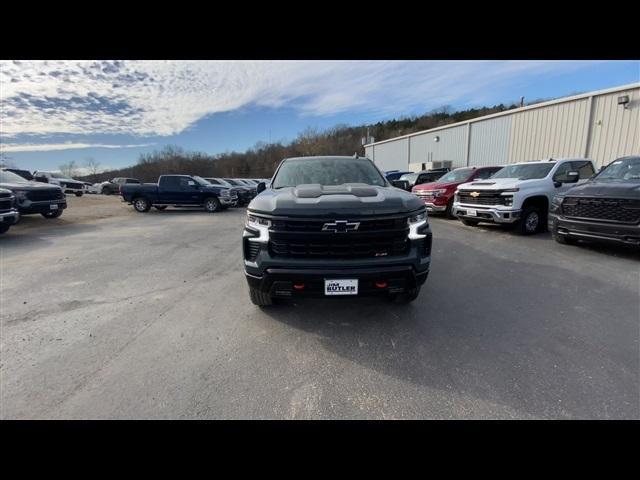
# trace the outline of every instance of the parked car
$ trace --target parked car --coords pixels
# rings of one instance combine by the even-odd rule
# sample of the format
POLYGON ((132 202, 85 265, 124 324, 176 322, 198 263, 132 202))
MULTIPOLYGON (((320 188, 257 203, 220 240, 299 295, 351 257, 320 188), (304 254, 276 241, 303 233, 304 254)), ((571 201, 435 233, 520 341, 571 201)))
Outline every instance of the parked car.
POLYGON ((141 184, 140 180, 133 178, 120 177, 116 177, 108 181, 103 182, 98 185, 97 189, 99 194, 109 195, 116 194, 120 194, 120 190, 122 185, 127 184, 141 184))
POLYGON ((205 180, 214 185, 218 185, 223 186, 229 188, 231 197, 233 202, 231 206, 234 207, 247 205, 249 201, 246 188, 237 186, 232 186, 231 184, 220 178, 206 177, 205 180))
POLYGON ((99 189, 100 183, 83 182, 85 186, 85 193, 90 194, 97 194, 99 193, 99 189))
POLYGON ((587 159, 565 159, 555 160, 551 159, 547 161, 524 162, 507 165, 487 180, 477 181, 460 185, 457 190, 453 209, 454 213, 465 225, 476 226, 481 222, 485 222, 514 225, 519 234, 535 234, 547 228, 547 216, 552 198, 557 194, 565 192, 576 182, 584 182, 596 172, 593 162, 587 159))
POLYGON ((476 180, 488 179, 503 167, 498 166, 490 167, 464 167, 452 170, 444 175, 434 182, 417 185, 413 187, 412 192, 422 199, 429 213, 442 213, 448 218, 456 218, 453 214, 453 206, 455 191, 459 185, 476 180))
POLYGON ((299 157, 281 161, 268 190, 262 182, 259 186, 260 194, 249 204, 243 238, 244 264, 251 302, 259 306, 271 305, 273 298, 308 296, 383 295, 408 301, 415 300, 429 273, 432 237, 425 207, 416 196, 393 187, 369 159, 361 157, 299 157))
POLYGON ((563 244, 575 244, 579 240, 587 240, 601 242, 611 242, 636 246, 640 246, 640 156, 628 156, 616 159, 596 175, 584 183, 555 196, 552 200, 549 215, 548 226, 555 240, 563 244))
POLYGON ((245 192, 246 203, 247 205, 257 194, 257 186, 249 186, 237 180, 238 179, 223 178, 223 180, 228 183, 232 186, 238 187, 242 187, 246 193, 245 192))
POLYGON ((26 180, 22 177, 12 172, 6 171, 0 171, 0 188, 11 190, 14 194, 19 215, 40 214, 48 219, 60 217, 64 209, 67 208, 66 198, 61 187, 56 185, 26 180))
POLYGON ((11 172, 16 174, 22 177, 27 180, 31 181, 35 180, 31 172, 27 170, 25 170, 13 168, 4 167, 2 170, 11 172))
POLYGON ((10 228, 13 225, 19 221, 19 214, 16 208, 15 199, 15 195, 11 190, 0 188, 0 234, 6 233, 10 228))
POLYGON ((414 172, 409 171, 391 170, 391 171, 384 172, 386 177, 390 182, 392 181, 400 179, 403 175, 405 175, 413 173, 414 172))
POLYGON ((121 193, 123 200, 133 205, 137 212, 147 212, 152 206, 159 210, 164 210, 167 206, 184 207, 202 207, 208 212, 212 213, 231 206, 233 202, 231 197, 229 188, 211 184, 199 176, 180 175, 164 175, 159 177, 158 184, 151 183, 139 184, 126 183, 121 186, 121 193))
MULTIPOLYGON (((407 173, 401 176, 398 180, 401 182, 406 182, 403 188, 409 192, 414 186, 426 183, 430 183, 435 181, 451 170, 448 168, 442 168, 440 169, 424 170, 419 172, 411 173, 407 173)), ((396 185, 400 186, 397 182, 396 185)))
POLYGON ((34 178, 37 182, 41 182, 59 186, 63 189, 64 193, 72 193, 79 197, 81 197, 84 193, 84 186, 83 182, 70 178, 63 174, 58 172, 38 171, 34 171, 33 174, 34 178))

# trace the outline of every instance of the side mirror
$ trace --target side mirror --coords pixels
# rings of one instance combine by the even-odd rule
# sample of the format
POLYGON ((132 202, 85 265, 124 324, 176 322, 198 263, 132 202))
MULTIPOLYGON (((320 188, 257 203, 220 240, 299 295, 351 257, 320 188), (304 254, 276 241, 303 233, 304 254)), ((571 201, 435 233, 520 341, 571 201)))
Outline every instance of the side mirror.
POLYGON ((391 181, 391 183, 394 187, 399 188, 405 190, 410 190, 409 186, 409 182, 405 180, 395 180, 391 181))
POLYGON ((266 185, 265 182, 259 182, 256 188, 258 194, 265 190, 266 189, 266 185))

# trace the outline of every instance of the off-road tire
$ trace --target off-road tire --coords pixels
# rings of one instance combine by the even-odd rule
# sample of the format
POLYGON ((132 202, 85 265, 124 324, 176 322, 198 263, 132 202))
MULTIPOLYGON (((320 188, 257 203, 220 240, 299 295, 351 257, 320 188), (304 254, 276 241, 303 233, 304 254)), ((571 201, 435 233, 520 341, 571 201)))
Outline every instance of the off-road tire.
POLYGON ((209 213, 214 213, 220 210, 221 209, 221 205, 219 200, 215 197, 210 197, 204 200, 204 209, 209 213))
POLYGON ((543 224, 547 221, 545 216, 537 206, 526 206, 522 212, 521 217, 515 225, 516 232, 521 235, 532 235, 541 232, 543 229, 543 224))
POLYGON ((44 218, 51 219, 58 218, 62 215, 63 211, 62 209, 58 209, 58 210, 42 213, 41 214, 44 218))
POLYGON ((256 289, 249 287, 249 295, 251 300, 254 305, 262 307, 272 305, 273 301, 272 297, 268 294, 260 291, 256 289))

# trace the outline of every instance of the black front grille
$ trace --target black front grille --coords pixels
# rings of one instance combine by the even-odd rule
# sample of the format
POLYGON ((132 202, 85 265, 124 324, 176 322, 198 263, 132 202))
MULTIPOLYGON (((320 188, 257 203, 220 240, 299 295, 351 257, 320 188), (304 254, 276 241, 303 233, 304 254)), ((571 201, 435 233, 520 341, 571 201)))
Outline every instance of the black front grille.
POLYGON ((640 222, 640 199, 624 199, 598 198, 566 197, 562 204, 562 214, 568 218, 589 219, 619 223, 632 224, 636 224, 640 222))
POLYGON ((459 201, 460 203, 480 205, 505 205, 505 196, 501 195, 501 191, 463 190, 458 192, 459 201))
POLYGON ((41 201, 58 200, 63 198, 63 194, 61 190, 56 188, 57 189, 42 189, 27 191, 27 199, 34 201, 41 201))
POLYGON ((347 219, 350 224, 358 223, 357 230, 339 233, 329 230, 323 230, 325 224, 335 224, 334 219, 314 220, 274 220, 270 233, 270 240, 269 244, 270 252, 273 256, 311 258, 366 258, 405 255, 410 247, 407 237, 408 229, 406 216, 394 218, 366 219, 351 218, 347 219))
POLYGON ((13 199, 1 198, 0 201, 0 211, 5 212, 12 209, 14 205, 13 204, 13 199))

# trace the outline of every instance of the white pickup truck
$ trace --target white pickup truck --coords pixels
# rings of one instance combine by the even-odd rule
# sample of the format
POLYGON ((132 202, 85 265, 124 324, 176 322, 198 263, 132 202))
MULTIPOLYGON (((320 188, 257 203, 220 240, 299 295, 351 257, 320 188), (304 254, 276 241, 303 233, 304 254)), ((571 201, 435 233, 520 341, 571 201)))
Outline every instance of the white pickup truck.
POLYGON ((83 182, 70 178, 59 172, 38 171, 34 171, 33 176, 36 181, 60 186, 63 189, 64 193, 72 193, 81 198, 85 190, 85 186, 83 182))
POLYGON ((461 219, 465 225, 476 226, 481 222, 485 222, 514 225, 519 234, 533 234, 547 229, 547 216, 552 198, 559 193, 563 193, 576 183, 582 183, 596 173, 593 161, 586 159, 551 159, 547 161, 526 162, 507 165, 487 180, 472 182, 460 185, 456 191, 453 208, 454 215, 461 219))

